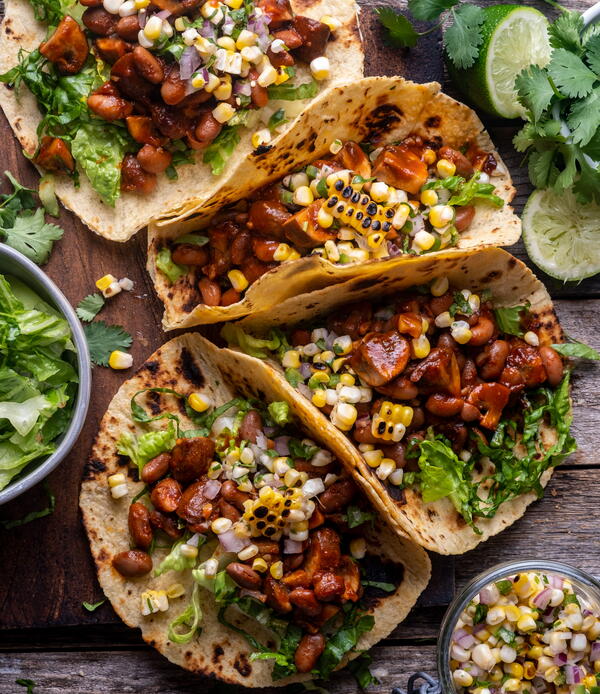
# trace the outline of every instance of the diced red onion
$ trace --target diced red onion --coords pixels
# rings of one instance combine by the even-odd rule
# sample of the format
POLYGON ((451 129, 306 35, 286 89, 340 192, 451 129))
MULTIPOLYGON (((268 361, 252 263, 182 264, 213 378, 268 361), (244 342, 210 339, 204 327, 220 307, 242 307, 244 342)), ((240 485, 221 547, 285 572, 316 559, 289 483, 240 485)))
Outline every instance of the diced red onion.
POLYGON ((550 578, 550 582, 553 588, 562 589, 563 585, 564 579, 560 577, 555 575, 551 575, 550 578))
POLYGON ((198 547, 199 543, 201 537, 205 539, 205 536, 198 533, 196 533, 190 537, 186 542, 186 544, 196 547, 198 547))
POLYGON ((226 552, 232 552, 237 553, 239 552, 251 543, 250 539, 245 537, 240 537, 235 533, 233 529, 231 529, 217 536, 221 545, 226 552))
POLYGON ((302 542, 289 539, 290 538, 285 538, 284 543, 283 554, 298 554, 302 552, 303 546, 302 542))
POLYGON ((233 88, 233 93, 237 95, 251 96, 251 86, 249 82, 243 81, 235 81, 233 88))
POLYGON ((458 640, 458 645, 466 650, 468 650, 472 648, 476 641, 475 637, 471 634, 467 633, 458 640))
POLYGON ((388 240, 387 244, 388 248, 388 252, 391 257, 396 257, 403 254, 403 250, 393 242, 388 240))
POLYGON ((221 486, 221 481, 214 479, 209 479, 206 483, 203 490, 203 494, 207 500, 211 500, 215 498, 219 493, 221 486))
POLYGON ((564 669, 565 677, 566 684, 580 684, 582 679, 581 670, 578 666, 574 665, 565 665, 564 669))
POLYGON ((263 431, 259 431, 256 436, 256 444, 260 449, 265 450, 268 448, 268 441, 266 436, 264 432, 263 431))
POLYGON ((412 231, 411 233, 415 234, 419 231, 423 230, 425 228, 425 224, 424 219, 422 215, 416 215, 412 220, 412 231))
POLYGON ((493 592, 489 587, 485 587, 479 592, 480 603, 486 605, 492 605, 496 601, 496 597, 493 592))
POLYGON ((198 30, 198 32, 203 38, 212 39, 216 39, 216 33, 215 28, 213 24, 209 22, 205 22, 198 30))
POLYGON ((590 657, 590 661, 595 662, 593 661, 600 660, 600 641, 595 641, 591 646, 590 657))
POLYGON ((279 488, 283 486, 284 486, 284 481, 278 477, 276 475, 273 480, 269 486, 273 487, 274 488, 279 488))
POLYGON ((269 47, 271 43, 271 39, 267 33, 262 34, 257 34, 258 36, 257 43, 262 52, 266 52, 269 47))
POLYGON ((559 666, 561 666, 561 667, 567 663, 568 657, 566 652, 563 652, 556 654, 553 659, 554 663, 559 666))
POLYGON ((143 9, 138 12, 138 21, 140 28, 144 28, 147 22, 148 16, 147 11, 143 9))
POLYGON ((276 427, 268 426, 264 426, 263 429, 264 433, 267 437, 271 437, 277 430, 277 428, 276 427))
POLYGON ((222 32, 226 35, 231 35, 235 27, 235 22, 230 15, 226 15, 221 28, 222 32))
POLYGON ((275 449, 280 456, 288 456, 290 453, 288 443, 291 437, 287 436, 277 437, 274 441, 275 449))
POLYGON ((192 77, 197 68, 201 66, 201 59, 196 49, 192 46, 188 46, 183 52, 179 61, 180 69, 180 76, 182 80, 187 80, 192 77))
POLYGON ((310 377, 311 375, 311 367, 309 363, 307 362, 303 362, 300 364, 299 371, 300 373, 305 379, 310 377))
POLYGON ((165 20, 169 18, 171 14, 172 13, 168 10, 162 10, 156 13, 157 18, 158 17, 165 20))
POLYGON ((487 628, 487 624, 485 622, 473 626, 473 634, 476 635, 487 628))
POLYGON ((553 588, 546 588, 533 599, 533 603, 542 610, 546 609, 550 601, 552 594, 553 588))
POLYGON ((452 639, 455 643, 458 643, 461 638, 462 638, 469 633, 466 629, 462 628, 455 630, 453 634, 452 639))

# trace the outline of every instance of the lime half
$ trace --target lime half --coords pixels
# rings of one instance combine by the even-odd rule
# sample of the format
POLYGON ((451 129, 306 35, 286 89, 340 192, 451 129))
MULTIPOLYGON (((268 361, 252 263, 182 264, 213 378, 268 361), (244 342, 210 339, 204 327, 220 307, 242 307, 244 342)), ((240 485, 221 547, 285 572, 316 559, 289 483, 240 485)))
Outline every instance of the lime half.
POLYGON ((600 271, 600 206, 594 204, 580 205, 572 192, 568 190, 559 193, 549 190, 534 190, 529 198, 522 215, 523 239, 529 256, 536 265, 550 276, 563 281, 578 281, 596 274, 600 271))
POLYGON ((514 118, 523 116, 525 111, 517 99, 514 84, 517 75, 525 68, 532 64, 536 64, 542 67, 549 61, 551 52, 548 35, 548 22, 542 13, 534 8, 517 5, 493 5, 485 9, 486 18, 482 28, 483 38, 478 57, 473 66, 467 69, 458 69, 448 60, 449 72, 454 82, 473 103, 490 114, 504 118, 514 118))

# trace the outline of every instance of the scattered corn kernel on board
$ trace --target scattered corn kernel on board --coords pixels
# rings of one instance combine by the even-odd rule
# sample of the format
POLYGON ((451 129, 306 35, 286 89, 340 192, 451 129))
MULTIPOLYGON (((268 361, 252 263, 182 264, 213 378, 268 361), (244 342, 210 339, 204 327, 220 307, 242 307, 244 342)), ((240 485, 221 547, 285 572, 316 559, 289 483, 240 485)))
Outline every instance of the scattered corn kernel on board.
MULTIPOLYGON (((0 530, 0 694, 16 691, 15 678, 26 677, 38 682, 40 692, 59 691, 70 694, 130 691, 165 694, 197 691, 198 679, 173 665, 140 641, 138 633, 123 626, 107 603, 92 613, 85 610, 82 602, 94 603, 102 598, 75 500, 91 443, 108 402, 127 375, 98 367, 94 368, 93 396, 86 426, 72 453, 47 480, 56 497, 56 511, 49 518, 10 530, 0 530)), ((577 370, 573 388, 575 411, 573 430, 580 448, 555 474, 544 499, 532 506, 525 516, 508 530, 458 559, 435 559, 433 581, 408 619, 372 651, 373 669, 382 682, 370 691, 388 693, 393 686, 405 685, 408 674, 416 670, 434 670, 436 640, 441 616, 455 589, 497 561, 533 556, 570 560, 589 572, 600 575, 600 557, 597 551, 597 529, 590 520, 597 517, 597 500, 600 495, 600 408, 597 395, 600 390, 600 369, 588 361, 577 370)), ((102 320, 123 324, 132 335, 134 364, 139 364, 165 340, 160 327, 162 311, 145 270, 146 240, 144 232, 125 244, 114 244, 91 233, 71 214, 61 209, 60 224, 66 231, 45 269, 74 305, 90 292, 95 279, 107 273, 134 280, 134 290, 114 298, 103 312, 102 320)), ((409 52, 387 46, 373 7, 405 4, 382 1, 361 3, 366 75, 402 75, 418 82, 439 80, 448 94, 458 96, 445 76, 439 31, 426 36, 409 52)), ((567 287, 542 276, 552 295, 563 327, 574 338, 595 346, 600 345, 600 276, 567 287)), ((517 192, 514 205, 519 214, 531 190, 525 170, 511 143, 517 127, 483 119, 512 175, 517 192)), ((34 186, 38 175, 23 157, 4 118, 0 116, 0 135, 3 168, 14 172, 23 183, 34 186)), ((2 519, 16 518, 45 505, 45 495, 40 487, 0 509, 2 519)), ((357 690, 349 674, 336 677, 328 689, 333 694, 357 690)), ((564 0, 563 5, 580 11, 591 2, 564 0)), ((205 692, 223 691, 222 686, 202 681, 205 692)), ((509 250, 527 262, 521 242, 509 250)), ((525 2, 545 11, 549 9, 543 2, 525 2)), ((210 328, 202 332, 213 338, 217 332, 210 328)))

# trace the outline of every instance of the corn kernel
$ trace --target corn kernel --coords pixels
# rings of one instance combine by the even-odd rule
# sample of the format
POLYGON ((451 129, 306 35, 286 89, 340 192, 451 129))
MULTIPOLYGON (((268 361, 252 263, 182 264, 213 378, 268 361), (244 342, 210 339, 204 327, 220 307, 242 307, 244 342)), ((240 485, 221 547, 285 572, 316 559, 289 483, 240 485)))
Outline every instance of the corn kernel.
POLYGON ((430 249, 434 245, 436 237, 432 234, 424 230, 421 230, 416 233, 414 238, 414 242, 417 247, 425 251, 430 249))
POLYGON ((586 687, 588 688, 595 687, 598 683, 596 677, 592 675, 589 675, 582 680, 582 684, 586 687))
POLYGON ((536 660, 542 657, 543 653, 543 647, 538 645, 534 646, 532 646, 527 652, 527 656, 536 660))
POLYGON ((148 7, 150 3, 150 0, 134 0, 135 8, 138 10, 144 9, 148 7))
POLYGON ((277 248, 273 256, 274 261, 282 262, 288 259, 292 250, 292 249, 288 244, 284 243, 280 243, 277 248))
POLYGON ((550 666, 543 674, 544 679, 548 682, 553 682, 558 677, 560 673, 560 669, 556 666, 550 666))
POLYGON ((325 250, 327 254, 327 257, 330 261, 335 262, 339 261, 340 257, 340 252, 338 247, 333 240, 329 240, 325 242, 325 250))
POLYGON ((182 556, 189 558, 193 558, 197 557, 198 553, 198 548, 192 545, 185 543, 180 546, 179 550, 182 556))
POLYGON ((376 476, 384 482, 389 476, 396 468, 396 464, 394 460, 390 458, 383 458, 380 464, 375 472, 376 476))
POLYGON ((222 36, 217 39, 216 42, 218 46, 226 49, 232 52, 236 50, 236 44, 234 40, 229 36, 222 36))
POLYGON ((406 203, 401 203, 398 207, 394 216, 392 220, 392 226, 396 229, 401 229, 405 224, 409 216, 411 210, 410 206, 406 203))
POLYGON ((299 368, 300 364, 300 353, 296 350, 287 350, 284 354, 282 360, 282 366, 285 368, 299 368))
POLYGON ((245 290, 249 285, 248 281, 243 273, 239 270, 234 269, 228 272, 227 275, 233 287, 237 292, 241 292, 245 290))
POLYGON ((225 4, 229 7, 235 10, 235 9, 239 9, 242 7, 244 0, 225 0, 225 4))
POLYGON ((366 551, 366 540, 362 537, 351 539, 350 546, 350 552, 352 556, 356 559, 361 559, 365 557, 366 551))
POLYGON ((250 47, 255 45, 258 38, 257 34, 246 29, 242 29, 235 43, 235 47, 240 50, 246 47, 250 47))
POLYGON ((523 678, 524 670, 523 666, 520 663, 514 662, 509 664, 505 665, 504 669, 506 673, 511 675, 515 678, 519 679, 523 678))
POLYGON ((222 80, 218 87, 214 91, 213 93, 216 99, 220 101, 224 101, 230 98, 232 94, 232 84, 230 80, 222 80))
POLYGON ((454 218, 454 211, 452 207, 448 205, 434 205, 429 211, 429 221, 434 228, 441 228, 447 226, 454 218))
POLYGON ((344 431, 349 431, 356 421, 358 414, 355 406, 351 404, 337 402, 331 413, 331 420, 336 427, 344 431))
POLYGON ((285 67, 280 67, 282 68, 279 68, 277 77, 274 84, 278 85, 284 83, 290 79, 291 75, 287 70, 285 67))
POLYGON ((525 632, 534 631, 536 628, 536 623, 532 616, 527 614, 521 616, 517 622, 517 628, 521 631, 525 632))
POLYGON ((250 63, 255 63, 259 62, 263 58, 263 54, 258 46, 249 46, 241 49, 240 53, 241 53, 243 59, 250 63))
POLYGON ((431 207, 438 203, 438 196, 434 189, 427 189, 422 192, 420 196, 420 200, 422 204, 431 207))
POLYGON ((324 228, 329 228, 333 224, 334 218, 323 206, 319 209, 317 217, 317 221, 320 226, 324 228))
POLYGON ((462 687, 470 687, 473 683, 473 677, 466 671, 462 669, 456 669, 452 674, 454 682, 457 686, 462 687))
POLYGON ((506 618, 511 622, 517 622, 521 616, 521 612, 520 612, 519 608, 514 605, 505 605, 505 612, 506 618))
POLYGON ((193 393, 189 395, 187 400, 190 407, 194 410, 198 412, 203 412, 210 408, 213 404, 211 399, 207 395, 203 393, 193 393))
POLYGON ((324 56, 321 56, 314 59, 310 62, 310 69, 313 76, 316 80, 320 81, 328 79, 330 76, 330 63, 328 58, 324 56))
POLYGON ((437 155, 435 151, 429 148, 428 148, 424 150, 423 155, 423 161, 428 165, 434 164, 437 158, 437 155))
POLYGON ((456 171, 456 165, 452 162, 446 159, 439 159, 436 165, 437 173, 443 178, 447 178, 455 175, 456 171))
POLYGON ((235 114, 235 110, 230 104, 222 102, 215 107, 212 112, 213 117, 220 123, 224 123, 231 119, 235 114))
POLYGON ((369 467, 376 468, 379 466, 384 457, 384 454, 382 450, 369 450, 363 452, 363 457, 365 461, 369 466, 369 467))
POLYGON ((102 293, 112 284, 119 281, 111 274, 107 274, 96 281, 96 286, 102 293))
POLYGON ((388 476, 388 481, 395 486, 402 485, 404 472, 402 468, 397 468, 388 476))
POLYGON ((272 138, 271 134, 268 128, 264 128, 253 133, 251 141, 254 149, 256 149, 262 145, 268 144, 272 138))
POLYGON ((298 205, 304 206, 308 206, 314 201, 314 197, 312 192, 308 186, 301 186, 295 190, 293 194, 293 202, 298 205))
POLYGON ((116 473, 109 476, 107 480, 109 487, 113 488, 121 484, 126 483, 126 476, 122 473, 116 473))
POLYGON ((258 77, 257 82, 260 86, 264 87, 268 87, 276 81, 278 74, 277 70, 271 65, 269 63, 262 71, 258 77))
MULTIPOLYGON (((252 569, 261 573, 265 572, 267 570, 268 566, 264 559, 260 557, 259 557, 254 560, 254 561, 252 565, 252 569)), ((264 486, 263 489, 265 488, 264 486)))
POLYGON ((320 20, 324 24, 328 26, 331 32, 334 32, 340 28, 342 24, 339 19, 330 15, 323 15, 320 20))
POLYGON ((355 379, 353 375, 348 373, 345 373, 340 376, 340 383, 346 386, 354 386, 355 384, 355 379))
POLYGON ((206 80, 204 78, 202 74, 199 73, 192 76, 192 86, 195 88, 199 89, 203 88, 206 84, 206 80))
POLYGON ((185 590, 184 586, 180 583, 175 583, 166 588, 166 593, 167 597, 172 599, 176 598, 181 597, 185 594, 185 590))
POLYGON ((532 331, 528 331, 524 334, 523 338, 526 343, 532 346, 539 346, 539 338, 537 334, 532 331))
POLYGON ((211 529, 216 535, 222 534, 227 531, 231 529, 233 524, 231 520, 227 518, 223 517, 219 517, 211 523, 211 529))
POLYGON ((153 15, 147 20, 146 24, 143 29, 143 32, 146 38, 153 41, 158 39, 161 35, 163 23, 162 24, 162 19, 155 15, 153 15))
POLYGON ((432 282, 430 286, 430 290, 431 294, 435 297, 441 296, 447 292, 449 288, 449 281, 446 276, 442 276, 437 278, 432 282))
POLYGON ((326 393, 324 389, 320 388, 313 392, 311 400, 314 405, 319 408, 325 407, 326 403, 326 393))
POLYGON ((419 359, 423 359, 427 357, 430 352, 431 348, 429 341, 426 335, 423 334, 419 337, 412 340, 412 351, 415 358, 419 359))
POLYGON ((469 342, 472 336, 472 332, 469 325, 466 321, 455 321, 450 325, 451 333, 453 339, 460 344, 465 344, 469 342))
POLYGON ((521 681, 515 678, 511 678, 506 681, 503 686, 504 691, 509 692, 519 692, 521 689, 521 681))
POLYGON ((370 191, 370 197, 376 202, 386 202, 388 199, 390 194, 390 190, 389 186, 385 183, 381 181, 376 181, 372 183, 370 191))
POLYGON ((287 261, 297 260, 301 257, 300 253, 296 250, 292 249, 287 259, 287 261))
POLYGON ((120 370, 127 369, 131 367, 133 363, 133 359, 132 355, 122 351, 114 350, 110 355, 108 362, 110 367, 115 370, 120 370))

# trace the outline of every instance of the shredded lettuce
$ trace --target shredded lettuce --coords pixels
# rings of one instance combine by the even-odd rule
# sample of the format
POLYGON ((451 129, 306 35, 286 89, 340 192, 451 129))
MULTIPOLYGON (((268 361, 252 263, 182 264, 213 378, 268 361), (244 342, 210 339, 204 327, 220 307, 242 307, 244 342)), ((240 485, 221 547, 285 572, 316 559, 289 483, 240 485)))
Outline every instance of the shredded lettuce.
POLYGON ((292 421, 292 417, 288 403, 284 401, 278 401, 268 404, 268 412, 275 424, 281 426, 288 424, 292 421))
POLYGON ((220 133, 204 151, 203 162, 211 167, 212 174, 216 176, 222 174, 229 159, 240 142, 240 137, 238 133, 239 126, 234 127, 224 127, 220 133))
POLYGON ((168 631, 168 640, 180 644, 189 643, 199 630, 203 614, 200 603, 199 586, 194 583, 190 602, 187 608, 169 624, 168 631), (181 631, 181 626, 188 626, 188 631, 181 631))
POLYGON ((311 82, 295 85, 290 83, 286 83, 279 85, 273 85, 268 88, 269 100, 283 100, 288 101, 309 99, 315 97, 319 91, 319 86, 317 81, 312 78, 311 82))
MULTIPOLYGON (((183 571, 187 569, 193 569, 197 561, 197 557, 186 557, 181 552, 181 547, 189 538, 185 536, 183 538, 174 543, 169 554, 163 560, 160 564, 154 571, 154 576, 157 577, 168 571, 183 571)), ((201 535, 199 545, 203 544, 207 539, 201 535)))
POLYGON ((187 266, 182 266, 175 263, 172 259, 172 255, 170 249, 167 247, 163 247, 157 252, 156 263, 157 267, 167 278, 172 285, 179 279, 187 274, 189 269, 187 266))
POLYGON ((268 352, 273 352, 278 350, 282 344, 282 336, 273 330, 268 339, 262 339, 254 337, 239 326, 228 322, 221 330, 221 336, 227 341, 229 345, 237 346, 245 353, 256 358, 265 359, 269 356, 268 352))
POLYGON ((149 431, 137 437, 128 432, 122 433, 117 443, 117 452, 121 455, 129 457, 135 466, 136 465, 141 473, 146 463, 161 453, 172 450, 176 443, 176 432, 173 422, 169 422, 168 428, 156 431, 149 431))

